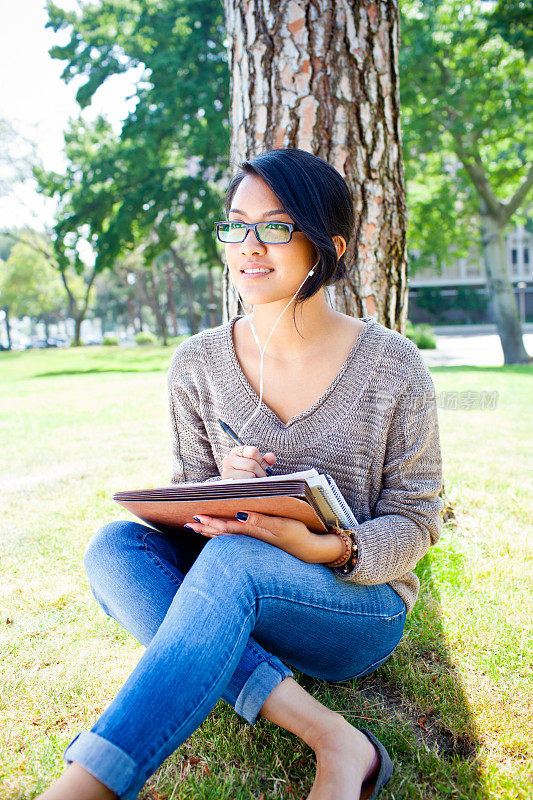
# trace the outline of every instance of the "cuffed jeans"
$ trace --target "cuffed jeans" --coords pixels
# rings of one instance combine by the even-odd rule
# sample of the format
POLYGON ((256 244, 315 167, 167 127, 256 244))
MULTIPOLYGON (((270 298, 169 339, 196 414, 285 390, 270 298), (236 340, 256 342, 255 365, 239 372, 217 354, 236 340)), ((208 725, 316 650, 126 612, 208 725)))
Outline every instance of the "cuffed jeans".
POLYGON ((134 800, 151 773, 201 725, 221 697, 253 726, 264 702, 275 687, 293 673, 285 663, 310 676, 329 681, 345 681, 369 673, 388 658, 402 637, 406 613, 405 604, 388 584, 365 586, 340 580, 325 564, 309 564, 266 542, 240 534, 221 535, 208 539, 190 530, 166 536, 135 522, 119 522, 106 525, 90 541, 84 561, 93 594, 104 610, 147 648, 117 695, 90 730, 79 733, 64 752, 65 761, 79 763, 123 800, 134 800))

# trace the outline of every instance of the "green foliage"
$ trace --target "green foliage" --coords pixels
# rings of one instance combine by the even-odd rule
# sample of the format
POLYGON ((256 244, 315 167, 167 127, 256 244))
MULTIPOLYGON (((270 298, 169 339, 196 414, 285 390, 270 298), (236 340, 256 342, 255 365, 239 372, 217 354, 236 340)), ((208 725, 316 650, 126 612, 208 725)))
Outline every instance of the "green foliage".
POLYGON ((69 34, 68 44, 51 48, 51 55, 65 61, 63 80, 82 82, 76 97, 82 107, 89 105, 96 91, 108 78, 134 68, 138 70, 134 110, 128 115, 118 139, 102 119, 90 125, 75 121, 67 137, 67 154, 72 166, 66 177, 38 174, 44 192, 57 194, 61 199, 61 214, 56 230, 61 241, 78 237, 84 226, 97 253, 96 265, 98 270, 110 265, 121 252, 139 243, 155 230, 144 251, 147 263, 175 239, 174 223, 179 219, 190 224, 202 223, 197 229, 204 264, 219 263, 211 225, 219 212, 221 197, 217 182, 225 176, 228 145, 228 70, 226 61, 222 5, 212 0, 164 0, 159 3, 145 3, 138 0, 103 0, 83 5, 79 11, 65 11, 54 3, 48 3, 49 27, 69 34))
POLYGON ((17 229, 14 228, 0 232, 0 261, 7 261, 12 250, 18 239, 22 237, 24 233, 24 229, 17 229))
POLYGON ((430 325, 423 324, 417 325, 413 324, 410 320, 407 320, 405 334, 405 336, 415 343, 419 349, 432 349, 436 348, 436 338, 430 325))
POLYGON ((443 295, 441 287, 417 287, 416 298, 416 304, 421 309, 425 309, 435 322, 443 322, 446 318, 447 312, 453 309, 464 312, 463 318, 459 322, 468 324, 478 322, 486 317, 489 299, 486 292, 469 286, 458 286, 455 295, 443 295))
POLYGON ((533 54, 533 0, 498 0, 496 7, 488 17, 488 34, 498 34, 514 48, 523 50, 524 54, 530 59, 533 54))
POLYGON ((93 123, 87 123, 82 120, 71 120, 65 135, 65 154, 68 164, 65 174, 48 171, 41 167, 35 167, 33 171, 41 192, 57 201, 56 223, 52 234, 54 250, 60 268, 64 270, 70 267, 80 274, 86 269, 86 263, 80 253, 80 242, 88 243, 95 253, 99 250, 102 238, 107 229, 116 199, 106 175, 106 169, 115 161, 117 145, 111 126, 100 116, 93 123))
POLYGON ((157 339, 155 335, 148 331, 140 331, 134 336, 135 342, 139 345, 152 345, 156 343, 157 339))
POLYGON ((462 256, 476 239, 476 219, 481 201, 491 203, 496 214, 504 211, 498 203, 512 195, 525 179, 531 159, 531 139, 528 121, 531 117, 531 67, 521 50, 514 48, 516 29, 510 26, 506 42, 496 31, 502 31, 504 7, 521 3, 500 3, 492 10, 481 0, 466 4, 456 0, 402 0, 402 42, 400 50, 400 72, 403 138, 410 223, 410 247, 420 251, 419 266, 432 266, 431 254, 436 254, 438 264, 462 256))
POLYGON ((117 336, 112 334, 106 334, 103 339, 103 342, 102 342, 104 346, 118 346, 119 344, 119 340, 117 336))
POLYGON ((94 299, 92 305, 92 315, 101 319, 104 330, 113 329, 118 325, 127 325, 131 323, 131 319, 128 313, 128 305, 132 303, 133 294, 132 287, 120 280, 115 270, 106 270, 98 275, 95 281, 94 299))
POLYGON ((64 306, 64 293, 59 275, 51 267, 43 254, 21 242, 16 242, 11 249, 7 261, 0 261, 0 307, 9 309, 10 315, 18 317, 28 316, 33 319, 44 319, 57 316, 64 306))
POLYGON ((486 316, 489 301, 489 297, 487 293, 468 286, 458 286, 455 301, 455 306, 460 309, 466 312, 472 312, 482 317, 486 316))

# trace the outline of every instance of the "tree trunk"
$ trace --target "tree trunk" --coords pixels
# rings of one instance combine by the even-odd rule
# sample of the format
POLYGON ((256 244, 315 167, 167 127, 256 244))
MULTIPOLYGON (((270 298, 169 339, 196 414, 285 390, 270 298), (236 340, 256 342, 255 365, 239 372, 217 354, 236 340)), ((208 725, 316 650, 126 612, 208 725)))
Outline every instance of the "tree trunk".
POLYGON ((217 303, 214 290, 213 273, 213 267, 210 267, 208 271, 208 285, 210 302, 209 307, 209 323, 211 327, 215 327, 218 325, 217 310, 217 303))
POLYGON ((5 315, 4 318, 6 333, 8 345, 8 350, 12 350, 12 345, 10 325, 9 318, 9 307, 5 306, 4 305, 3 310, 5 315))
POLYGON ((505 239, 505 226, 500 224, 489 212, 485 203, 481 200, 480 209, 482 248, 488 283, 490 297, 493 305, 495 321, 501 341, 505 364, 529 363, 530 359, 524 347, 522 334, 517 305, 514 295, 512 284, 507 269, 507 261, 505 239))
POLYGON ((127 297, 127 302, 128 316, 130 320, 130 324, 133 326, 134 333, 138 333, 140 330, 139 323, 136 314, 134 292, 128 292, 127 297))
POLYGON ((182 278, 182 288, 187 298, 186 312, 189 328, 192 335, 199 331, 199 324, 201 317, 194 310, 194 302, 195 294, 193 281, 191 276, 188 272, 185 263, 176 249, 171 245, 169 251, 172 257, 175 266, 182 278))
POLYGON ((85 315, 85 311, 82 315, 78 314, 74 316, 75 327, 74 336, 73 346, 77 347, 80 346, 81 325, 85 315))
POLYGON ((160 302, 159 289, 159 277, 157 273, 157 267, 155 261, 151 264, 152 290, 152 309, 154 312, 164 346, 166 346, 168 338, 168 331, 165 311, 164 310, 160 302))
POLYGON ((86 315, 88 309, 91 292, 97 273, 94 267, 88 278, 85 279, 85 294, 84 298, 77 301, 68 284, 67 276, 65 270, 59 270, 60 275, 68 297, 69 308, 68 315, 75 320, 75 329, 74 340, 71 346, 80 346, 81 325, 86 315))
POLYGON ((149 271, 141 272, 137 274, 136 288, 139 296, 145 304, 149 306, 152 310, 156 319, 157 326, 163 341, 163 345, 167 345, 168 335, 165 313, 160 304, 159 297, 159 282, 154 263, 149 271), (148 290, 146 283, 146 278, 149 273, 151 277, 151 291, 148 290))
MULTIPOLYGON (((252 0, 247 3, 225 0, 226 22, 231 49, 229 55, 231 82, 231 165, 234 169, 243 158, 254 156, 266 148, 295 147, 315 153, 333 165, 344 176, 353 197, 356 222, 346 259, 349 271, 348 278, 331 293, 334 306, 341 312, 359 316, 371 315, 388 327, 404 332, 407 315, 406 231, 407 219, 401 147, 398 71, 399 16, 397 0, 335 4, 322 0, 252 0)), ((235 294, 226 270, 224 276, 225 320, 236 312, 235 294)))
POLYGON ((164 271, 167 289, 167 307, 171 322, 172 328, 172 335, 177 338, 178 334, 178 328, 176 308, 174 297, 173 277, 170 264, 167 262, 164 267, 164 271))

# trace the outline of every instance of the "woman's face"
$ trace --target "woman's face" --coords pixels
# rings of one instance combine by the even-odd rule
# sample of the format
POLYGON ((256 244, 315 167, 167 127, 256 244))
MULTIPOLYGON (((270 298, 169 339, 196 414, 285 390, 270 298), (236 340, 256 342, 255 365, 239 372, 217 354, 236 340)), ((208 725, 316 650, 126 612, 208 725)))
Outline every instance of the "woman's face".
MULTIPOLYGON (((243 243, 225 244, 226 259, 231 276, 244 301, 253 305, 290 299, 315 263, 317 259, 314 246, 302 232, 294 231, 290 242, 283 244, 263 244, 256 238, 253 229, 249 231, 243 243), (264 267, 272 271, 266 273, 245 273, 245 269, 264 267)), ((228 216, 229 220, 249 223, 266 221, 295 222, 281 207, 280 201, 262 179, 255 175, 245 175, 234 194, 228 216)))

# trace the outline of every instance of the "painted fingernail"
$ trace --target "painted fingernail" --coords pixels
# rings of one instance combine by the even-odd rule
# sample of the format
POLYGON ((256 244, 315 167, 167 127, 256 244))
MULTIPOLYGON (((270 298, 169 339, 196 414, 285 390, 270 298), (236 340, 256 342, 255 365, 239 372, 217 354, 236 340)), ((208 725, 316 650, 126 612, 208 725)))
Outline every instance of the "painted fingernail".
POLYGON ((273 473, 273 471, 271 467, 269 466, 265 468, 265 473, 266 471, 267 476, 271 476, 273 473))
POLYGON ((242 512, 237 512, 236 515, 235 515, 238 520, 242 521, 246 521, 248 518, 248 513, 242 512))
POLYGON ((199 517, 195 516, 193 516, 193 519, 200 523, 201 523, 201 519, 200 521, 199 517))
POLYGON ((184 523, 184 527, 189 529, 194 530, 191 525, 185 524, 184 523))

